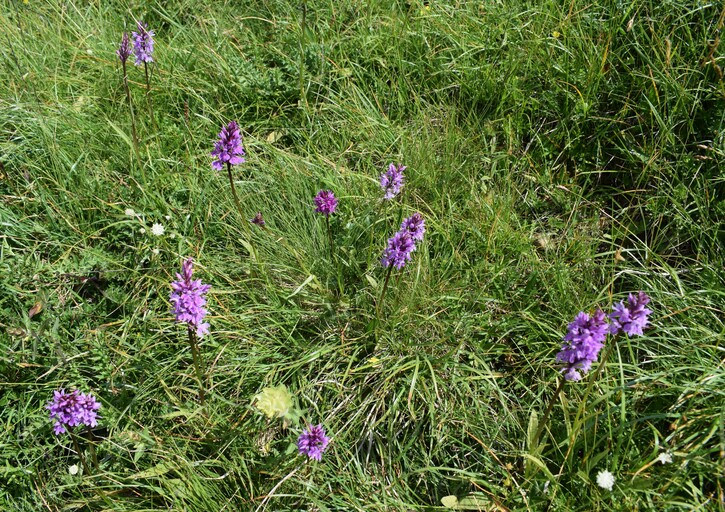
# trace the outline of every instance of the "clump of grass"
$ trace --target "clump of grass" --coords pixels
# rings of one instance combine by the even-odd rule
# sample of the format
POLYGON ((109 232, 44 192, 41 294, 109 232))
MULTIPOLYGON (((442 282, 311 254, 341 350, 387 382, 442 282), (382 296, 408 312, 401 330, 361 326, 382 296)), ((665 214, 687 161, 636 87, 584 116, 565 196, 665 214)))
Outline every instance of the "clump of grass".
POLYGON ((130 140, 123 130, 130 98, 150 92, 150 81, 118 81, 116 59, 120 21, 134 16, 111 2, 90 8, 75 2, 24 3, 0 27, 4 48, 0 136, 0 376, 7 385, 0 399, 0 448, 7 463, 0 470, 0 508, 16 510, 55 508, 297 510, 301 509, 396 510, 454 503, 509 510, 717 507, 722 493, 721 353, 723 321, 721 133, 717 107, 723 93, 716 40, 722 8, 636 0, 623 9, 575 0, 569 3, 367 4, 364 10, 355 5, 308 2, 302 14, 289 2, 259 4, 254 12, 197 2, 156 7, 143 17, 159 41, 151 120, 157 141, 129 160, 130 140), (562 327, 576 311, 611 302, 632 290, 646 290, 656 305, 653 328, 640 337, 620 337, 586 386, 570 386, 550 402, 562 327), (190 254, 204 255, 205 279, 215 287, 208 315, 215 334, 203 340, 204 376, 184 369, 192 359, 172 333, 167 271, 190 254), (78 455, 53 440, 44 406, 51 390, 81 384, 94 390, 105 406, 97 446, 99 474, 69 472, 78 455), (248 170, 231 198, 210 169, 209 136, 231 118, 244 128, 248 170), (426 220, 426 240, 389 283, 377 256, 402 219, 418 211, 426 220), (380 214, 379 171, 392 160, 407 163, 401 213, 380 214), (295 398, 293 419, 267 418, 255 406, 262 389, 282 386, 295 398), (319 462, 297 456, 301 417, 333 438, 319 462), (309 201, 321 187, 344 198, 328 226, 318 222, 309 201), (238 259, 251 242, 248 217, 262 211, 266 229, 254 230, 254 262, 238 259), (597 485, 597 475, 605 469, 615 477, 611 492, 597 485), (205 408, 195 406, 203 379, 205 408))

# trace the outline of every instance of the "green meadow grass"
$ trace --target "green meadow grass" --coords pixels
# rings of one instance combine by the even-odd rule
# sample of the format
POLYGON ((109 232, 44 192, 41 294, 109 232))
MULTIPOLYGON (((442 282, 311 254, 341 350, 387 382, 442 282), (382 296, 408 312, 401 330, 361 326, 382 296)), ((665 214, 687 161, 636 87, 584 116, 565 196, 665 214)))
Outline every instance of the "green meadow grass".
POLYGON ((725 90, 721 34, 725 10, 719 2, 659 0, 409 2, 386 1, 108 2, 2 0, 0 19, 0 510, 26 511, 445 510, 443 497, 457 496, 457 510, 725 510, 725 256, 725 90), (643 336, 608 341, 607 358, 578 383, 566 384, 537 443, 533 437, 561 377, 554 359, 568 324, 579 311, 605 310, 639 289, 651 295, 652 325, 643 336), (212 285, 209 300, 211 334, 201 342, 208 402, 201 408, 185 329, 175 324, 168 299, 173 276, 188 255, 195 259, 195 276, 212 285), (68 437, 54 435, 45 405, 57 388, 92 391, 104 405, 95 438, 99 467, 88 474, 68 472, 80 460, 68 437), (139 155, 134 154, 130 119, 116 48, 140 18, 156 33, 151 95, 158 131, 148 116, 143 70, 129 63, 129 78, 140 139, 139 155), (401 219, 417 210, 426 217, 426 236, 403 271, 394 271, 378 318, 375 307, 386 275, 378 260, 401 219), (236 211, 225 174, 212 171, 210 152, 221 126, 233 118, 242 126, 247 162, 233 171, 246 219, 236 211), (294 396, 300 422, 269 421, 251 403, 261 388, 285 384, 294 396), (302 458, 294 445, 304 423, 322 423, 333 440, 320 463, 302 458), (377 179, 391 161, 408 165, 403 195, 383 205, 377 179), (341 204, 330 220, 335 250, 331 258, 324 219, 313 212, 312 197, 321 189, 333 189, 341 204), (247 239, 245 224, 259 210, 268 224, 247 239), (595 484, 601 470, 610 470, 617 480, 611 493, 595 484), (662 452, 672 453, 672 464, 656 462, 662 452), (150 233, 155 222, 166 228, 160 237, 150 233))

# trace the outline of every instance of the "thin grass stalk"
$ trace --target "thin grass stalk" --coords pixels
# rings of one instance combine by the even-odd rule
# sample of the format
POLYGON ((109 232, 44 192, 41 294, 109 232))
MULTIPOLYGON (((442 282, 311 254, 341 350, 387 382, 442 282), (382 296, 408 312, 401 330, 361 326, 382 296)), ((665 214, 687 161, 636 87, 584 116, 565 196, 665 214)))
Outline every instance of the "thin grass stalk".
POLYGON ((368 266, 370 266, 373 251, 373 247, 374 237, 376 229, 376 221, 374 218, 373 221, 372 225, 370 229, 369 246, 368 256, 366 261, 368 266))
MULTIPOLYGON (((288 252, 294 256, 297 262, 300 267, 307 275, 311 274, 303 258, 301 258, 298 252, 291 247, 283 235, 275 233, 276 239, 275 241, 281 244, 288 252)), ((267 229, 265 226, 263 229, 267 229)))
POLYGON ((330 254, 331 262, 334 262, 334 250, 333 239, 332 237, 330 224, 329 215, 326 215, 326 226, 328 238, 330 254))
POLYGON ((148 107, 150 116, 152 121, 152 125, 155 133, 158 131, 153 109, 151 97, 151 87, 149 74, 148 63, 144 61, 144 67, 147 90, 146 94, 148 107))
MULTIPOLYGON (((395 298, 395 299, 393 308, 396 312, 399 308, 401 297, 401 293, 396 293, 395 298)), ((403 274, 399 272, 396 276, 395 281, 395 285, 396 289, 400 289, 400 282, 401 284, 403 274)))
POLYGON ((306 26, 307 4, 304 0, 301 7, 302 11, 301 30, 299 41, 299 76, 300 100, 305 106, 307 105, 306 92, 304 81, 304 52, 306 44, 306 26))
POLYGON ((377 219, 385 219, 386 227, 389 227, 389 220, 387 217, 389 205, 389 201, 383 199, 380 203, 380 207, 379 210, 373 209, 374 212, 378 211, 380 215, 379 215, 374 218, 370 232, 369 251, 367 259, 367 264, 370 265, 373 251, 373 244, 375 233, 376 233, 377 219))
POLYGON ((227 161, 227 172, 236 208, 240 216, 241 220, 245 233, 247 237, 247 241, 251 244, 251 231, 249 228, 247 220, 244 215, 239 198, 237 193, 232 174, 232 165, 227 161))
POLYGON ((616 337, 610 343, 606 348, 598 366, 590 378, 583 397, 577 409, 577 413, 574 420, 574 427, 572 430, 572 436, 570 439, 569 446, 563 462, 558 474, 561 474, 572 452, 574 441, 579 429, 579 422, 589 395, 594 384, 598 379, 601 372, 614 346, 614 341, 616 337))
POLYGON ((380 308, 381 308, 388 286, 390 277, 393 269, 392 263, 388 268, 380 298, 376 307, 376 319, 380 320, 379 319, 380 308))
POLYGON ((135 120, 135 117, 132 100, 128 83, 127 69, 126 62, 122 60, 123 81, 129 107, 131 119, 132 136, 133 140, 134 149, 137 159, 140 160, 140 156, 138 144, 138 139, 135 120))
MULTIPOLYGON (((562 463, 556 476, 557 479, 562 475, 565 467, 573 450, 574 442, 580 428, 579 422, 589 395, 594 384, 598 378, 614 346, 615 336, 606 348, 597 368, 591 376, 583 397, 579 405, 573 424, 572 433, 568 443, 569 445, 562 463)), ((556 496, 558 486, 556 486, 553 491, 544 509, 545 512, 548 511, 556 496)))
POLYGON ((556 389, 554 393, 550 399, 546 409, 542 418, 538 425, 537 430, 530 444, 531 448, 535 449, 542 433, 543 433, 554 405, 563 389, 566 379, 560 379, 556 389))
MULTIPOLYGON (((92 474, 88 466, 84 456, 81 450, 75 435, 73 432, 69 431, 74 447, 80 458, 83 468, 85 474, 90 475, 92 474)), ((105 493, 97 486, 93 486, 93 491, 103 500, 107 507, 112 507, 113 504, 105 493)), ((88 441, 95 469, 100 472, 97 460, 94 443, 89 438, 88 441)), ((90 429, 88 426, 88 433, 90 436, 90 429)))
POLYGON ((196 333, 192 328, 188 328, 188 333, 189 341, 192 353, 193 363, 195 368, 195 372, 199 387, 199 400, 201 405, 205 406, 205 392, 203 380, 203 376, 201 367, 200 356, 198 349, 196 333))

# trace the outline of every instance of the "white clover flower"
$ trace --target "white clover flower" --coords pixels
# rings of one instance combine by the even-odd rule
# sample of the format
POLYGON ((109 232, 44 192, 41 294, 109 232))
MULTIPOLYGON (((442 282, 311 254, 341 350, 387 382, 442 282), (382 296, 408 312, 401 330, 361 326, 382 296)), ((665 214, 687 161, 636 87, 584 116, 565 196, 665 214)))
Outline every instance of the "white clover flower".
POLYGON ((131 217, 135 217, 137 216, 136 212, 132 209, 131 208, 127 208, 126 210, 125 208, 124 214, 131 217))
POLYGON ((160 236, 164 234, 165 230, 165 229, 162 225, 158 223, 154 223, 151 228, 151 233, 156 236, 160 236))
POLYGON ((658 456, 656 460, 658 461, 662 464, 672 463, 673 459, 672 454, 669 452, 663 452, 658 455, 658 456))
POLYGON ((609 491, 612 491, 615 481, 615 477, 611 472, 607 470, 599 471, 596 480, 598 486, 609 491))
POLYGON ((165 219, 167 220, 171 220, 171 216, 169 215, 165 215, 165 219))
POLYGON ((142 228, 139 230, 140 234, 144 234, 146 233, 146 229, 144 228, 142 228))
POLYGON ((155 247, 152 251, 153 254, 155 255, 159 255, 160 251, 160 249, 156 248, 155 247))
POLYGON ((74 464, 70 466, 69 465, 68 470, 70 475, 74 475, 78 474, 79 470, 79 468, 77 464, 74 464))

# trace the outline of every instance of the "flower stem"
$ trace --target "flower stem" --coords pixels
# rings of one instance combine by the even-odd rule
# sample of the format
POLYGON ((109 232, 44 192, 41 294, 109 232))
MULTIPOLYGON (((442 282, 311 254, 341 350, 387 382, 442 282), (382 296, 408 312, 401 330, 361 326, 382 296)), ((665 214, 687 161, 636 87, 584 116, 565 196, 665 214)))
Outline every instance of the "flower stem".
POLYGON ((130 111, 131 121, 132 135, 134 148, 137 159, 140 159, 138 144, 138 139, 136 127, 134 111, 128 81, 126 62, 122 60, 123 78, 124 86, 130 111))
POLYGON ((234 182, 232 174, 232 168, 231 164, 227 161, 227 172, 230 183, 231 189, 236 208, 240 216, 243 227, 249 243, 251 244, 251 231, 249 228, 248 223, 244 215, 234 182))
POLYGON ((572 437, 570 441, 569 448, 565 457, 566 462, 574 444, 574 439, 577 434, 577 425, 584 410, 584 407, 591 392, 593 385, 597 381, 606 362, 614 346, 614 340, 617 337, 614 337, 610 343, 606 348, 602 357, 596 369, 589 379, 585 392, 577 411, 574 421, 574 428, 572 432, 572 437))
POLYGON ((91 459, 94 466, 97 472, 100 472, 97 456, 95 448, 95 445, 93 441, 93 435, 89 425, 86 428, 86 435, 91 455, 91 459))
POLYGON ((87 464, 79 445, 75 434, 71 431, 69 431, 74 447, 81 461, 85 474, 91 475, 91 472, 87 464))
POLYGON ((329 215, 326 215, 326 224, 329 243, 330 254, 331 262, 334 261, 334 255, 333 240, 331 232, 330 224, 329 215))
POLYGON ((560 379, 557 387, 554 393, 550 399, 541 421, 540 421, 535 434, 533 438, 530 442, 530 448, 533 449, 537 446, 539 439, 545 428, 554 405, 564 387, 565 379, 560 379))
POLYGON ((153 110, 151 96, 151 88, 149 75, 148 64, 147 62, 144 62, 144 67, 147 90, 146 97, 147 95, 147 102, 150 116, 152 121, 152 125, 155 132, 157 132, 157 127, 153 110))
MULTIPOLYGON (((73 432, 69 431, 74 447, 78 454, 82 464, 84 472, 84 475, 91 475, 91 472, 88 466, 77 441, 76 436, 73 432)), ((95 468, 100 474, 99 466, 98 464, 94 445, 90 438, 91 432, 89 427, 87 427, 89 449, 91 450, 92 458, 95 468)), ((96 494, 105 502, 108 507, 112 507, 113 505, 108 497, 98 486, 94 486, 93 489, 96 494)))
POLYGON ((198 350, 196 333, 191 327, 188 330, 189 339, 197 381, 199 386, 199 400, 201 405, 205 406, 205 394, 200 361, 200 355, 198 350))
POLYGON ((392 273, 393 265, 391 264, 388 268, 380 298, 376 307, 376 318, 379 319, 379 315, 383 300, 385 296, 391 274, 392 273))
POLYGON ((299 77, 300 97, 300 101, 306 105, 306 94, 304 80, 304 52, 306 40, 306 26, 307 4, 305 0, 303 0, 301 7, 302 11, 301 30, 299 42, 300 51, 299 62, 299 77))
POLYGON ((615 336, 606 348, 597 368, 591 376, 581 401, 574 419, 573 426, 568 448, 558 472, 557 477, 562 474, 572 452, 575 444, 574 441, 578 433, 580 419, 589 395, 594 384, 598 378, 604 366, 609 355, 613 349, 614 345, 615 336))
POLYGON ((371 261, 373 250, 374 237, 376 229, 376 222, 373 218, 373 222, 371 227, 370 228, 369 247, 368 254, 366 262, 369 268, 371 261))

